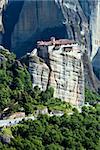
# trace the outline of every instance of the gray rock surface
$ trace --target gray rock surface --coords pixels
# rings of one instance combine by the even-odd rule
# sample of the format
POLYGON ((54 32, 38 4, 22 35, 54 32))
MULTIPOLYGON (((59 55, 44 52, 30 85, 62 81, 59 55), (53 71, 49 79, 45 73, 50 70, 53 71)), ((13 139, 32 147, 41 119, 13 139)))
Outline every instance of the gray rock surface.
POLYGON ((99 80, 100 80, 100 47, 99 49, 93 60, 92 64, 94 69, 94 71, 99 80))
POLYGON ((14 137, 7 135, 4 135, 0 136, 0 141, 1 141, 6 144, 8 144, 12 141, 10 140, 14 137))
MULTIPOLYGON (((85 84, 86 87, 91 90, 97 92, 100 87, 100 82, 96 76, 96 74, 95 76, 96 72, 95 73, 94 75, 93 68, 91 64, 90 59, 87 53, 84 53, 83 58, 84 70, 85 84)), ((97 62, 97 57, 96 60, 97 62)), ((94 60, 93 62, 95 62, 94 60)), ((93 64, 94 66, 94 63, 93 64)), ((96 69, 96 66, 95 67, 96 69)), ((98 70, 99 72, 99 69, 98 70)))
POLYGON ((3 39, 2 43, 6 48, 10 49, 15 52, 17 56, 21 56, 25 54, 27 52, 31 51, 36 44, 36 41, 43 39, 48 40, 51 36, 55 36, 57 38, 64 38, 73 39, 80 42, 85 44, 87 48, 88 53, 92 60, 96 53, 100 45, 100 30, 99 26, 100 22, 100 1, 98 0, 50 0, 46 1, 42 0, 31 0, 29 1, 25 0, 19 1, 9 0, 9 2, 3 14, 3 22, 4 30, 3 39))
POLYGON ((76 44, 68 45, 70 47, 68 47, 65 45, 61 45, 57 46, 53 45, 47 46, 42 45, 38 47, 37 51, 37 55, 39 56, 34 55, 34 50, 30 55, 31 58, 33 58, 29 60, 29 71, 31 74, 33 78, 33 87, 37 85, 42 89, 40 90, 45 90, 50 86, 54 88, 54 97, 58 97, 67 102, 69 102, 76 106, 82 106, 84 103, 84 69, 83 65, 82 56, 83 52, 81 51, 81 47, 76 44), (43 62, 38 61, 40 57, 42 59, 45 61, 43 62), (33 53, 33 57, 32 55, 33 53))
MULTIPOLYGON (((64 38, 73 39, 79 42, 84 43, 88 52, 88 57, 89 57, 93 58, 96 53, 99 46, 98 41, 100 41, 100 36, 99 32, 100 30, 99 26, 100 22, 100 17, 99 13, 100 9, 100 1, 98 0, 46 0, 48 1, 42 0, 32 0, 28 1, 28 0, 17 1, 13 0, 9 0, 9 2, 4 12, 3 13, 3 20, 4 32, 2 38, 3 39, 2 43, 6 48, 10 49, 18 55, 16 56, 21 56, 30 51, 36 46, 36 41, 41 40, 46 40, 50 38, 51 36, 55 36, 57 38, 64 38)), ((91 68, 91 72, 89 69, 92 67, 87 67, 87 65, 85 65, 87 69, 86 70, 86 82, 88 78, 90 87, 95 87, 93 86, 94 82, 96 84, 93 80, 96 81, 91 68), (92 80, 91 82, 91 77, 87 76, 90 71, 92 74, 92 80)), ((88 61, 88 65, 91 66, 90 61, 88 61)), ((97 62, 96 59, 98 57, 95 57, 95 62, 97 62)), ((99 55, 98 58, 100 57, 99 55)), ((97 63, 96 66, 98 65, 97 63)))
MULTIPOLYGON (((84 37, 85 44, 88 50, 89 55, 92 49, 90 51, 90 44, 95 42, 91 42, 90 41, 91 38, 94 41, 94 37, 95 35, 93 33, 93 38, 89 35, 92 35, 92 29, 98 25, 98 23, 94 24, 95 20, 96 19, 99 23, 99 19, 97 14, 98 12, 98 6, 97 0, 91 0, 93 1, 87 0, 46 0, 48 1, 42 0, 31 0, 29 1, 25 0, 19 1, 9 0, 8 6, 7 6, 5 11, 3 17, 4 28, 5 32, 3 36, 3 44, 8 48, 15 52, 18 56, 21 56, 27 52, 32 50, 36 42, 37 41, 41 39, 48 39, 52 36, 54 36, 57 38, 63 38, 74 39, 77 41, 83 42, 83 35, 84 37)), ((94 52, 92 52, 91 55, 94 55, 94 52)), ((93 51, 95 51, 94 48, 93 51)))
POLYGON ((7 0, 0 0, 0 45, 2 42, 2 34, 4 31, 2 18, 2 13, 4 9, 4 7, 6 4, 7 0))
POLYGON ((35 84, 32 86, 36 86, 39 85, 39 86, 42 90, 46 90, 49 78, 49 69, 47 65, 43 62, 41 60, 38 56, 31 56, 29 60, 29 73, 30 71, 32 78, 32 82, 35 84))

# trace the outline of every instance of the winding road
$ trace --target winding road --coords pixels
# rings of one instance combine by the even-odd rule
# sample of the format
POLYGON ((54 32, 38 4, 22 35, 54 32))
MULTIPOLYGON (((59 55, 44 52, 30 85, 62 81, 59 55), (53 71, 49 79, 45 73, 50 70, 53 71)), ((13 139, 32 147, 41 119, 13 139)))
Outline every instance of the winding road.
POLYGON ((12 119, 0 120, 0 127, 7 126, 15 125, 19 123, 21 121, 23 120, 21 119, 29 120, 30 119, 34 120, 37 119, 33 116, 29 117, 20 118, 12 119))

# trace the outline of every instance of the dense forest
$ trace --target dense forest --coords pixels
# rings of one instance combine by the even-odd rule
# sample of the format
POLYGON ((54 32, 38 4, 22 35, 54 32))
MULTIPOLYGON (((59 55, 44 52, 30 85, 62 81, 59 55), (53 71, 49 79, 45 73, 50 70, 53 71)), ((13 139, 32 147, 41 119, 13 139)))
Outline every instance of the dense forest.
POLYGON ((38 116, 37 120, 34 121, 30 120, 26 121, 24 120, 17 125, 15 126, 10 127, 6 129, 2 129, 3 135, 8 136, 8 134, 11 138, 11 139, 10 143, 6 144, 2 142, 1 144, 0 142, 0 149, 3 150, 53 150, 99 150, 100 148, 100 143, 99 139, 100 135, 99 129, 100 131, 100 122, 99 118, 100 112, 100 105, 96 104, 95 107, 83 107, 82 109, 82 113, 77 113, 79 112, 75 110, 75 111, 72 115, 68 115, 66 114, 61 117, 57 117, 57 116, 50 117, 46 115, 42 115, 38 116))
POLYGON ((41 150, 96 150, 100 150, 100 143, 99 138, 100 134, 99 130, 100 130, 99 122, 100 109, 100 105, 96 102, 100 100, 100 95, 87 89, 85 91, 85 98, 86 102, 93 104, 90 106, 84 106, 80 114, 77 109, 72 106, 68 103, 64 102, 57 98, 53 98, 54 89, 50 86, 46 91, 42 91, 36 86, 33 90, 32 86, 31 77, 28 71, 28 67, 23 63, 16 59, 15 54, 11 53, 5 49, 1 49, 0 52, 0 115, 2 120, 2 114, 4 117, 8 117, 15 112, 25 112, 26 115, 32 114, 34 115, 35 110, 42 109, 46 107, 50 113, 51 110, 59 110, 64 112, 64 116, 63 114, 62 117, 55 116, 51 117, 47 115, 39 115, 35 121, 29 120, 26 121, 24 120, 17 125, 9 127, 5 127, 0 129, 0 149, 3 150, 41 150), (11 141, 6 143, 5 144, 5 140, 3 140, 5 136, 11 141), (73 112, 70 116, 68 112, 73 112))

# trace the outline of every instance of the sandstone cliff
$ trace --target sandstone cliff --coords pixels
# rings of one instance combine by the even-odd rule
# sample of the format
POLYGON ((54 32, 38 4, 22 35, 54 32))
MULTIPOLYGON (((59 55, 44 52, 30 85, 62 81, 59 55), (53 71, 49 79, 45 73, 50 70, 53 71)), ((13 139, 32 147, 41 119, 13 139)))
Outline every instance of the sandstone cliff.
POLYGON ((65 101, 68 102, 69 102, 76 106, 82 106, 84 103, 84 70, 82 58, 83 52, 81 51, 81 47, 77 44, 65 44, 66 40, 64 40, 65 45, 58 42, 62 40, 54 41, 57 43, 52 46, 50 42, 46 42, 46 46, 45 43, 41 42, 44 45, 38 45, 37 51, 36 53, 36 49, 32 51, 32 53, 28 56, 30 57, 29 62, 29 72, 30 72, 33 79, 33 87, 37 85, 42 89, 40 90, 45 90, 50 86, 54 88, 54 96, 60 98, 65 101))
MULTIPOLYGON (((52 0, 48 1, 40 0, 42 1, 34 0, 35 1, 31 0, 30 1, 24 0, 19 1, 9 0, 9 2, 3 14, 4 33, 3 38, 2 44, 7 48, 12 50, 13 51, 18 55, 16 56, 21 56, 25 54, 27 52, 32 50, 38 40, 43 39, 48 40, 51 36, 55 36, 57 38, 64 38, 73 39, 77 41, 84 42, 87 48, 89 56, 91 57, 91 59, 94 57, 100 45, 100 30, 99 26, 100 22, 100 1, 98 0, 66 0, 52 0)), ((1 0, 4 1, 6 0, 1 0)))
MULTIPOLYGON (((99 18, 100 5, 100 1, 98 0, 65 0, 52 0, 48 1, 40 0, 42 1, 35 0, 31 0, 29 1, 25 0, 19 1, 9 0, 9 2, 4 12, 3 13, 3 21, 4 31, 2 43, 6 48, 10 49, 15 52, 17 56, 21 56, 30 51, 36 46, 36 41, 41 40, 46 40, 50 38, 51 36, 55 36, 57 38, 64 38, 73 39, 85 45, 88 53, 86 54, 90 57, 93 58, 96 53, 99 46, 100 45, 95 43, 98 42, 100 34, 98 34, 99 28, 100 16, 99 18), (95 29, 97 29, 96 31, 95 33, 95 29)), ((85 69, 86 71, 86 82, 88 78, 89 79, 88 86, 93 88, 94 90, 94 87, 97 89, 96 85, 94 86, 95 82, 95 78, 92 71, 92 68, 85 65, 87 69, 85 69), (92 73, 91 77, 88 76, 88 72, 92 73)), ((90 67, 90 59, 86 58, 88 59, 88 64, 90 67)))
MULTIPOLYGON (((97 3, 95 3, 95 0, 94 1, 86 0, 85 1, 81 0, 52 0, 48 1, 40 0, 42 1, 35 0, 31 0, 29 1, 25 0, 19 1, 9 0, 8 6, 4 12, 3 17, 3 21, 4 25, 5 33, 3 37, 3 44, 8 48, 12 50, 18 55, 20 56, 26 53, 26 51, 31 51, 36 42, 37 41, 41 39, 48 39, 52 36, 54 36, 57 38, 64 38, 73 39, 77 41, 84 42, 85 40, 85 46, 86 44, 89 54, 90 52, 90 36, 91 32, 90 27, 91 21, 91 15, 94 11, 95 13, 95 18, 97 17, 96 12, 94 10, 93 6, 97 7, 97 3)), ((92 22, 92 23, 94 27, 94 22, 92 22)), ((97 18, 97 19, 99 23, 99 19, 97 18)))

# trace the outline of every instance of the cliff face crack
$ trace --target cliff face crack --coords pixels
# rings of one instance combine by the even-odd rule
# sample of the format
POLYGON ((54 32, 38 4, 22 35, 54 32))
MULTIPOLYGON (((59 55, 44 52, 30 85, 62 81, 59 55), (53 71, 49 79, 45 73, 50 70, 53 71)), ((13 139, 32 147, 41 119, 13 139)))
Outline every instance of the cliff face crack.
MULTIPOLYGON (((50 81, 51 75, 52 70, 50 64, 49 64, 48 68, 49 66, 49 73, 48 78, 47 89, 50 85, 50 81)), ((49 58, 49 60, 50 60, 50 59, 49 58)))
MULTIPOLYGON (((51 41, 42 41, 38 42, 37 49, 37 57, 39 57, 43 59, 44 61, 44 63, 38 63, 33 61, 33 63, 30 62, 29 64, 29 68, 30 72, 34 79, 33 82, 33 86, 37 85, 43 90, 45 90, 50 86, 54 88, 54 96, 59 98, 63 100, 64 101, 72 103, 73 105, 77 105, 78 106, 83 105, 84 101, 84 74, 83 67, 81 59, 82 53, 81 48, 78 44, 73 41, 64 39, 56 40, 53 38, 52 37, 51 41)), ((32 53, 34 54, 34 49, 32 53)))

